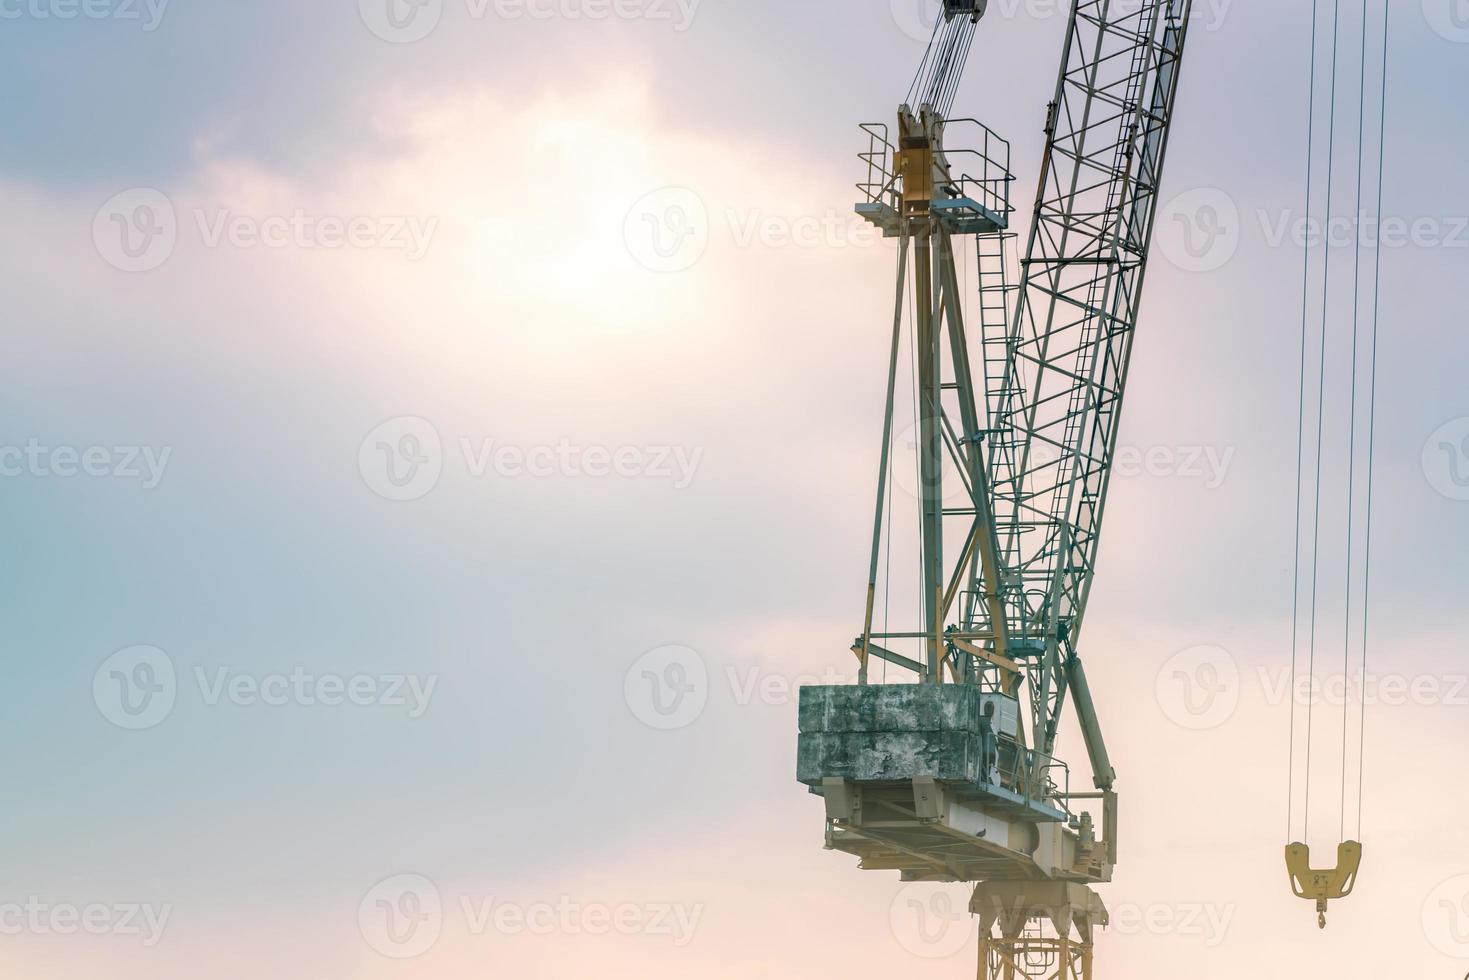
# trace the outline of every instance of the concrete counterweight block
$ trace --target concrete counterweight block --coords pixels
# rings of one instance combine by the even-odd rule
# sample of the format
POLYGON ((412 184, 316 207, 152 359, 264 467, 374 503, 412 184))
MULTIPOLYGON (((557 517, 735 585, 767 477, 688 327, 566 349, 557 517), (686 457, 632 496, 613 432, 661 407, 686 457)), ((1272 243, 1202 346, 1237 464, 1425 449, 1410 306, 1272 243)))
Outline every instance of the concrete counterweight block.
POLYGON ((939 780, 972 783, 979 779, 983 748, 980 727, 983 698, 978 688, 965 685, 869 685, 865 686, 814 686, 801 688, 799 714, 798 781, 816 787, 824 778, 841 778, 860 783, 907 781, 920 776, 939 780))

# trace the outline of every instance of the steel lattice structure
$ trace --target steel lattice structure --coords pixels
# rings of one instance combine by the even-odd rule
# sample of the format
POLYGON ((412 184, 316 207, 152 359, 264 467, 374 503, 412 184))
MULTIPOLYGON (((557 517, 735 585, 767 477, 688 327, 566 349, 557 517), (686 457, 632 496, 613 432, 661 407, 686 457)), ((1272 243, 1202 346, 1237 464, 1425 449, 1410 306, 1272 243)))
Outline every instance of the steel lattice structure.
POLYGON ((1110 881, 1117 858, 1119 795, 1077 646, 1098 548, 1192 0, 1072 0, 1031 225, 1018 266, 1011 260, 1009 144, 976 120, 948 116, 986 0, 945 0, 943 16, 895 129, 869 123, 858 213, 900 241, 885 415, 863 631, 852 646, 860 662, 859 684, 803 687, 797 777, 825 801, 828 847, 855 855, 865 870, 898 870, 910 880, 978 881, 971 908, 980 918, 980 976, 999 977, 1036 967, 1047 977, 1091 977, 1093 929, 1108 922, 1105 906, 1089 886, 1110 881), (891 530, 895 404, 906 319, 911 308, 916 529, 891 530), (898 537, 918 545, 917 621, 890 622, 887 592, 881 629, 875 616, 884 540, 890 562, 898 537), (1059 716, 1069 701, 1080 722, 1097 791, 1072 792, 1069 767, 1053 756, 1059 716), (976 242, 978 306, 966 302, 958 258, 966 239, 976 242), (874 658, 916 673, 920 684, 870 683, 869 662, 874 658), (978 316, 977 345, 966 328, 966 308, 978 316))
MULTIPOLYGON (((1001 562, 1005 628, 997 631, 986 603, 974 602, 965 629, 1035 643, 1012 642, 1011 653, 1028 659, 1038 746, 1050 752, 1062 703, 1072 683, 1085 683, 1074 654, 1093 574, 1133 340, 1192 0, 1167 0, 1122 4, 1112 0, 1083 0, 1073 7, 1056 96, 1050 110, 1042 175, 1014 318, 1001 340, 986 323, 985 350, 1004 345, 1005 371, 987 379, 991 427, 988 457, 1001 562)), ((1103 751, 1096 778, 1111 783, 1103 751)))

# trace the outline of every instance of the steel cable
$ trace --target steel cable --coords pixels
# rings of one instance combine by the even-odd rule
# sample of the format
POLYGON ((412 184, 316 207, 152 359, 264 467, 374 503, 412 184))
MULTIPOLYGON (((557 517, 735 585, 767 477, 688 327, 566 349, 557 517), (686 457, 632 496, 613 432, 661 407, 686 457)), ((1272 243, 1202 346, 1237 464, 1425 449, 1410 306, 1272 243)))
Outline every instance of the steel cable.
MULTIPOLYGON (((1311 246, 1309 235, 1305 243, 1302 282, 1302 315, 1301 330, 1295 535, 1294 540, 1295 559, 1293 585, 1291 689, 1290 693, 1291 713, 1287 840, 1293 836, 1294 795, 1295 783, 1296 701, 1297 672, 1299 657, 1300 574, 1302 552, 1301 541, 1303 501, 1305 410, 1309 282, 1311 246)), ((1319 0, 1312 0, 1311 44, 1307 134, 1306 217, 1310 220, 1314 183, 1314 137, 1316 76, 1317 26, 1319 22, 1319 0)))
POLYGON ((1364 679, 1364 692, 1360 708, 1360 728, 1361 748, 1359 753, 1357 829, 1360 840, 1363 820, 1366 737, 1366 711, 1365 684, 1369 654, 1368 632, 1370 608, 1371 562, 1377 392, 1378 343, 1379 335, 1382 249, 1381 232, 1384 189, 1390 22, 1390 5, 1385 2, 1383 24, 1382 75, 1380 102, 1376 221, 1377 225, 1373 280, 1372 338, 1370 358, 1371 374, 1369 389, 1369 424, 1367 472, 1366 516, 1362 626, 1362 675, 1364 679))
MULTIPOLYGON (((1321 332, 1316 451, 1314 521, 1312 552, 1312 578, 1309 659, 1309 671, 1313 682, 1307 705, 1305 832, 1309 837, 1310 798, 1313 752, 1313 731, 1315 696, 1315 661, 1319 604, 1320 531, 1325 408, 1326 356, 1327 345, 1331 259, 1329 239, 1324 249, 1324 265, 1322 283, 1322 327, 1321 332)), ((1334 7, 1327 161, 1327 185, 1324 228, 1330 226, 1334 185, 1336 112, 1340 26, 1340 0, 1335 0, 1334 7)))

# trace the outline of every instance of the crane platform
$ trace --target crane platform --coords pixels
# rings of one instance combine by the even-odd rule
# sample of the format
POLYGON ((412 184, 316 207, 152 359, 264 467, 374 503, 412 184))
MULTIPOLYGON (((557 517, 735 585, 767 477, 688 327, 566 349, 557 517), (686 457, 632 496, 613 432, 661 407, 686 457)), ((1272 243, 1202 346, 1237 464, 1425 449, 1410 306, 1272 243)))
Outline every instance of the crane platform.
POLYGON ((942 119, 928 143, 932 173, 921 185, 929 190, 918 201, 904 197, 903 150, 891 140, 886 124, 869 122, 859 127, 868 139, 867 149, 857 155, 866 167, 866 179, 856 184, 863 197, 853 209, 860 217, 882 230, 885 239, 902 236, 915 203, 950 234, 967 235, 995 234, 1007 230, 1013 209, 1009 202, 1009 190, 1014 178, 1010 170, 1010 144, 974 118, 942 119))
MULTIPOLYGON (((931 214, 953 234, 991 234, 1005 230, 1008 226, 1008 217, 998 213, 968 196, 936 200, 931 203, 931 214)), ((863 201, 855 205, 855 214, 882 230, 884 238, 895 238, 901 235, 905 221, 895 208, 883 201, 863 201)))
POLYGON ((1089 883, 1110 877, 1109 849, 1095 838, 1089 818, 1074 818, 1065 808, 1068 779, 1064 765, 1025 748, 1020 740, 1019 705, 1013 698, 967 685, 914 684, 804 687, 801 692, 797 779, 826 801, 829 847, 857 855, 864 869, 899 869, 905 877, 1002 880, 1057 876, 1089 883))

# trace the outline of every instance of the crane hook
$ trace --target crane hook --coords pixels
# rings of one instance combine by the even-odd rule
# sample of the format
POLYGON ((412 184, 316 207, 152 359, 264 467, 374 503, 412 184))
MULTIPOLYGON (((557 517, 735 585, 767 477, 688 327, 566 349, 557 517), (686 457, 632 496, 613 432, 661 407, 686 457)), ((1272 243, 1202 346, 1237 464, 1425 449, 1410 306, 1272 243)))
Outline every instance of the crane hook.
POLYGON ((1326 913, 1329 900, 1345 898, 1351 894, 1355 886, 1362 859, 1362 844, 1349 840, 1338 847, 1338 866, 1328 870, 1317 870, 1310 867, 1310 847, 1302 843, 1294 843, 1286 847, 1286 862, 1294 894, 1299 898, 1316 901, 1318 914, 1318 928, 1326 929, 1326 913))

